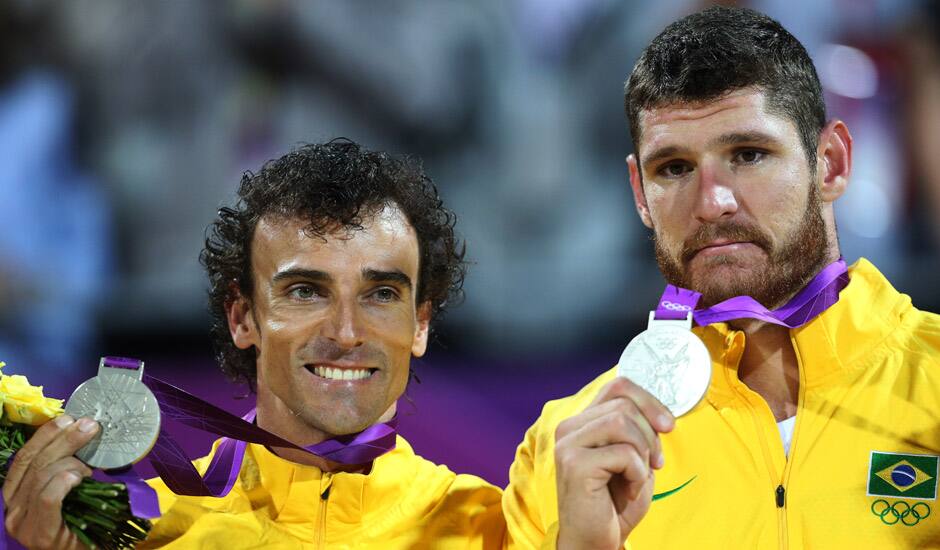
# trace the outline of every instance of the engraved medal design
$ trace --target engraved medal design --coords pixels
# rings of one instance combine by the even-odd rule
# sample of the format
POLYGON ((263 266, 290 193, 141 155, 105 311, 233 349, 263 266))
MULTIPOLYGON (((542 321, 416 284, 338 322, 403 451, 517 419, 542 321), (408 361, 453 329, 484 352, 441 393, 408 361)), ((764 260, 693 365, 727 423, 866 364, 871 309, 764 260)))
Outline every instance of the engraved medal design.
POLYGON ((653 395, 677 417, 687 413, 702 399, 709 385, 711 373, 711 360, 707 349, 700 339, 691 332, 691 313, 686 320, 672 321, 657 321, 651 311, 648 329, 637 336, 628 344, 621 356, 618 366, 618 375, 629 379, 653 395))
POLYGON ((66 404, 65 412, 74 418, 89 417, 99 422, 101 428, 96 437, 74 454, 91 467, 108 470, 125 467, 138 461, 148 453, 156 441, 160 426, 160 410, 157 400, 153 394, 141 381, 143 374, 143 362, 130 359, 103 357, 100 362, 98 375, 81 384, 73 393, 66 404))

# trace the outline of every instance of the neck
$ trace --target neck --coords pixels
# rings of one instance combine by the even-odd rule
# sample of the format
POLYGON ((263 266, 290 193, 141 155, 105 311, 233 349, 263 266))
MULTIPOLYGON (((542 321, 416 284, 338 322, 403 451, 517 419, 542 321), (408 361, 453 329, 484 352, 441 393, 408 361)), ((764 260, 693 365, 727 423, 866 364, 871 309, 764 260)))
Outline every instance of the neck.
POLYGON ((794 416, 797 408, 799 389, 799 370, 796 355, 790 339, 789 328, 751 320, 732 322, 733 327, 737 328, 745 333, 745 348, 738 369, 738 378, 751 389, 763 397, 778 421, 794 416))
MULTIPOLYGON (((259 382, 256 421, 258 426, 284 439, 302 447, 307 447, 342 434, 332 434, 317 428, 308 423, 299 415, 291 411, 279 398, 269 391, 262 391, 259 382)), ((373 463, 349 465, 331 461, 297 449, 280 447, 269 447, 270 451, 280 457, 295 463, 316 467, 325 472, 369 473, 373 463)), ((389 421, 395 414, 394 405, 375 422, 389 421)))
MULTIPOLYGON (((771 409, 777 421, 792 417, 796 414, 798 402, 800 373, 799 366, 788 328, 752 319, 739 319, 728 324, 745 333, 745 348, 738 369, 738 378, 751 389, 763 397, 771 409)), ((823 267, 837 260, 841 256, 836 245, 829 253, 823 267)), ((799 289, 776 307, 781 306, 798 293, 799 289)), ((812 277, 803 284, 807 285, 812 277)))

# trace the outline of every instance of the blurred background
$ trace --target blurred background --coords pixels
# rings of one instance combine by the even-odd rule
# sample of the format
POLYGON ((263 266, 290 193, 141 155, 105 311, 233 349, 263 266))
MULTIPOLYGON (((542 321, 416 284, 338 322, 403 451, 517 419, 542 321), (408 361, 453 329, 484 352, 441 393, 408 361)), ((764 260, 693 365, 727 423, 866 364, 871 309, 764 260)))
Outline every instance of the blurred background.
MULTIPOLYGON (((662 286, 646 231, 634 214, 624 158, 632 149, 623 110, 622 85, 641 50, 668 22, 709 5, 702 1, 560 0, 232 2, 80 0, 69 2, 11 0, 0 4, 0 358, 60 398, 96 372, 99 355, 125 355, 145 359, 148 371, 238 413, 251 406, 245 390, 225 382, 213 361, 209 342, 205 277, 197 260, 206 228, 220 206, 231 202, 241 174, 299 144, 346 136, 373 148, 418 155, 458 218, 472 264, 465 288, 468 300, 446 317, 402 404, 403 432, 422 455, 503 485, 516 446, 546 400, 570 394, 616 362, 624 345, 641 329, 662 286)), ((807 46, 818 67, 831 116, 845 119, 855 138, 855 166, 851 187, 836 209, 845 258, 868 257, 922 309, 940 309, 940 4, 910 0, 764 0, 740 3, 776 17, 807 46)), ((212 438, 184 432, 189 452, 201 456, 212 438)))

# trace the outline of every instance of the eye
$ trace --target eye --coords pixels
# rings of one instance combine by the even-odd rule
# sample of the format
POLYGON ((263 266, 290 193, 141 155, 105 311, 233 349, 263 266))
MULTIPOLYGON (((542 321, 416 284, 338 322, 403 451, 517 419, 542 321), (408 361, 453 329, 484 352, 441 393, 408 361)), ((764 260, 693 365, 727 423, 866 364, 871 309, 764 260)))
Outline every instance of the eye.
POLYGON ((377 301, 387 303, 396 301, 398 298, 398 293, 393 289, 389 287, 383 287, 376 290, 372 295, 377 301))
POLYGON ((739 164, 743 164, 747 165, 751 164, 755 164, 761 161, 766 155, 765 151, 754 149, 747 149, 736 152, 734 161, 739 164))
POLYGON ((669 178, 676 178, 681 177, 690 172, 692 168, 689 164, 682 162, 671 162, 659 168, 658 173, 662 176, 669 178))
POLYGON ((311 300, 321 296, 323 296, 316 287, 306 284, 301 284, 293 287, 289 290, 289 296, 300 300, 311 300))

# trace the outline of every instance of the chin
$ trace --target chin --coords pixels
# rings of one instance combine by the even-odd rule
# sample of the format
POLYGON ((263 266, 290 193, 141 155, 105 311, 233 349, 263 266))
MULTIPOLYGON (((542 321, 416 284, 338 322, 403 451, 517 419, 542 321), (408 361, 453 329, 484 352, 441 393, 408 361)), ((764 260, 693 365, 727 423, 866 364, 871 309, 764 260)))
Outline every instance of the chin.
POLYGON ((706 255, 696 254, 687 264, 686 269, 691 271, 694 278, 694 271, 698 270, 705 271, 714 271, 712 270, 724 271, 728 269, 741 270, 766 269, 769 265, 769 259, 764 251, 752 246, 750 250, 733 254, 706 255))
POLYGON ((729 261, 725 262, 710 262, 706 265, 697 266, 689 271, 688 277, 694 289, 701 292, 705 289, 730 289, 751 287, 755 281, 761 277, 761 273, 765 272, 767 266, 758 266, 743 262, 729 261))
POLYGON ((335 408, 331 410, 321 410, 311 409, 300 415, 305 423, 319 431, 337 436, 358 433, 378 422, 383 412, 361 411, 344 411, 340 408, 335 408))
POLYGON ((697 307, 708 307, 737 296, 753 296, 756 290, 762 287, 763 279, 762 272, 754 273, 752 268, 745 268, 733 266, 720 266, 706 276, 702 277, 693 277, 693 289, 702 294, 702 303, 697 307))

